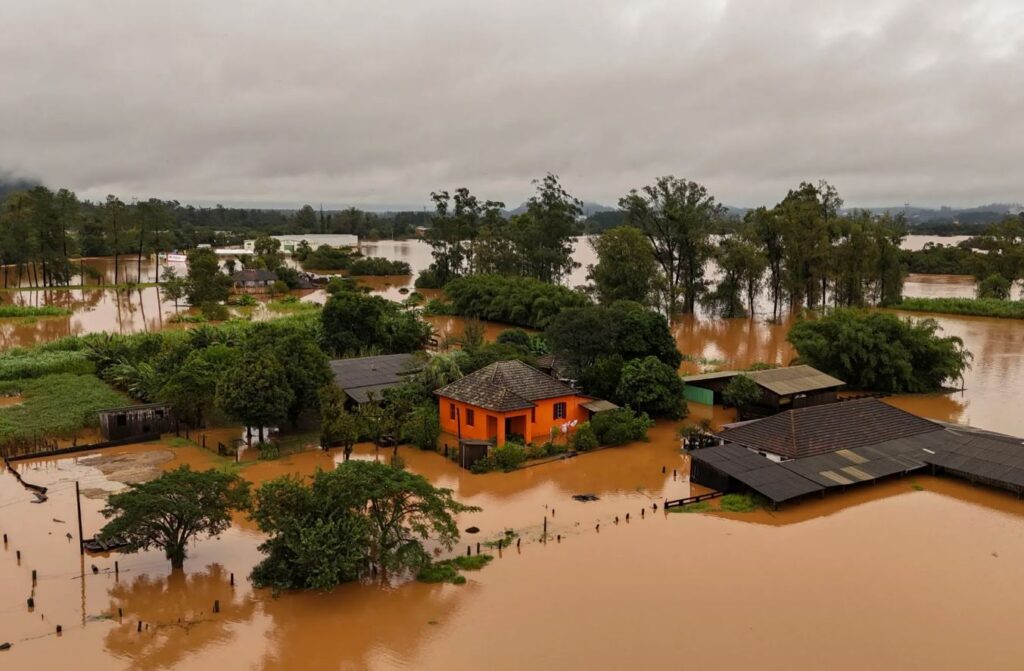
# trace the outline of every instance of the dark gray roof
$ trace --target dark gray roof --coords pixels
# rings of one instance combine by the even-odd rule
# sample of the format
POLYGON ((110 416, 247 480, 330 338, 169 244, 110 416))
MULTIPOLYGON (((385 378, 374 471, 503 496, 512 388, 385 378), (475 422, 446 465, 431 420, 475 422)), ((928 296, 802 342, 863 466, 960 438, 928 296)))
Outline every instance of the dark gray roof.
POLYGON ((785 411, 776 415, 723 430, 717 435, 725 441, 740 444, 757 451, 767 452, 789 458, 800 458, 846 449, 853 449, 886 441, 941 430, 942 426, 899 409, 873 398, 864 398, 785 411))
POLYGON ((361 404, 367 402, 371 393, 379 400, 384 389, 399 385, 410 375, 422 369, 421 361, 413 354, 392 354, 366 357, 332 360, 330 366, 334 375, 336 385, 354 401, 361 404))
POLYGON ((247 269, 235 273, 231 278, 233 282, 245 282, 249 281, 268 282, 276 281, 279 278, 275 272, 263 269, 247 269))
MULTIPOLYGON (((693 451, 690 458, 714 467, 777 503, 808 493, 865 482, 892 475, 909 473, 932 466, 941 467, 957 475, 977 478, 994 485, 1017 491, 1024 489, 1024 443, 1021 439, 969 427, 928 422, 933 429, 896 437, 887 437, 885 431, 878 432, 874 440, 859 434, 859 439, 870 443, 780 462, 773 461, 738 444, 732 443, 693 451), (797 481, 784 479, 778 469, 802 479, 814 488, 802 490, 797 481)), ((835 432, 847 429, 858 433, 848 422, 832 427, 835 432)), ((846 415, 850 422, 864 416, 859 411, 846 415)), ((821 407, 838 407, 854 404, 850 402, 821 407)), ((768 420, 759 420, 742 425, 751 426, 768 420)))
POLYGON ((769 459, 740 446, 731 444, 697 449, 690 453, 692 461, 706 464, 726 474, 776 503, 821 491, 823 487, 769 459))
POLYGON ((518 360, 510 360, 493 363, 458 380, 435 392, 437 395, 499 412, 505 412, 533 407, 536 400, 575 395, 575 390, 563 383, 518 360))

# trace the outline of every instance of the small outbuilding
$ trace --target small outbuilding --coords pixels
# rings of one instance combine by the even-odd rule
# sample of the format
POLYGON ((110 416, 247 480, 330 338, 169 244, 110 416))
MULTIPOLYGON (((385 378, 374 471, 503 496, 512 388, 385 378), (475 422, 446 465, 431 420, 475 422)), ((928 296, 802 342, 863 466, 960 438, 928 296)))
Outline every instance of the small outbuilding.
POLYGON ((170 406, 162 404, 146 404, 99 410, 100 433, 105 441, 142 440, 157 438, 163 433, 174 431, 175 421, 170 406))
POLYGON ((846 383, 806 364, 753 371, 720 371, 683 377, 687 401, 709 405, 722 402, 722 392, 735 377, 742 375, 750 378, 762 389, 761 401, 746 409, 752 414, 762 416, 793 409, 831 403, 837 400, 837 392, 846 383))

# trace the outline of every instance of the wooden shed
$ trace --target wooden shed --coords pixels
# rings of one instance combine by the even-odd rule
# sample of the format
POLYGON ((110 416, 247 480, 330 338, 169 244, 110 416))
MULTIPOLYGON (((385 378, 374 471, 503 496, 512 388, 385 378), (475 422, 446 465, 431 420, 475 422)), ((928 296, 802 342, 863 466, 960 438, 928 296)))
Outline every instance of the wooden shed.
POLYGON ((135 439, 143 440, 158 437, 163 433, 172 432, 175 428, 175 421, 170 406, 162 404, 145 404, 100 410, 98 414, 103 439, 107 441, 115 441, 135 439))

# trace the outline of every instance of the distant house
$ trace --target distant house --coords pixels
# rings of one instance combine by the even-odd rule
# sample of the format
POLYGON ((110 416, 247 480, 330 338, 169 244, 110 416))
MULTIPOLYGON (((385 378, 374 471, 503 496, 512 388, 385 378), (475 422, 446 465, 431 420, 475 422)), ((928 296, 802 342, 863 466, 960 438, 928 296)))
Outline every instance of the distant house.
POLYGON ((837 398, 837 391, 846 383, 807 365, 798 365, 753 371, 723 371, 693 375, 683 377, 687 401, 711 405, 722 401, 721 394, 732 379, 740 375, 748 376, 761 388, 762 396, 751 414, 764 416, 792 409, 834 402, 837 398))
POLYGON ((253 269, 249 270, 242 270, 230 276, 234 291, 241 293, 263 293, 269 291, 270 289, 278 279, 277 274, 272 271, 260 269, 253 269))
MULTIPOLYGON (((581 395, 570 386, 518 360, 493 363, 460 379, 437 391, 442 431, 456 436, 461 440, 487 441, 499 445, 504 444, 510 436, 519 435, 527 444, 536 438, 547 438, 553 428, 571 430, 580 422, 588 420, 594 410, 588 409, 585 405, 595 403, 595 399, 581 395)), ((595 406, 599 412, 603 406, 595 406)))
MULTIPOLYGON (((322 245, 338 248, 345 248, 358 247, 359 241, 358 236, 350 234, 295 234, 291 235, 281 235, 269 236, 280 242, 282 251, 289 253, 293 252, 304 242, 314 249, 322 245)), ((255 239, 244 240, 242 252, 250 254, 255 252, 255 239)))
POLYGON ((384 390, 400 385, 411 375, 422 370, 422 363, 420 358, 413 354, 394 354, 332 360, 330 366, 334 376, 336 386, 344 393, 351 405, 359 405, 380 400, 384 390))

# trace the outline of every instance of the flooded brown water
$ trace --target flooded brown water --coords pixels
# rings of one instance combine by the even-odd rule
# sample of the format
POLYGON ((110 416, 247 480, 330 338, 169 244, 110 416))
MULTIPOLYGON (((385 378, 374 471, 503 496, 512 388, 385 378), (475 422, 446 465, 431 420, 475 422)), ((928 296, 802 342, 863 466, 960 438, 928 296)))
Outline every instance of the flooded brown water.
MULTIPOLYGON (((1018 668, 1024 661, 1024 646, 1015 635, 1024 605, 1005 596, 1024 588, 1024 504, 998 492, 928 477, 892 481, 771 512, 725 515, 652 513, 651 503, 688 494, 692 487, 672 469, 686 470, 671 424, 654 429, 651 441, 507 474, 469 475, 437 454, 400 449, 409 467, 485 511, 460 518, 460 527, 477 525, 482 531, 463 543, 492 539, 512 527, 524 538, 521 550, 509 549, 465 585, 351 584, 327 594, 272 595, 252 588, 243 577, 258 559, 259 533, 242 520, 220 538, 195 543, 183 573, 171 574, 159 553, 79 559, 74 543, 74 479, 86 486, 117 487, 80 458, 46 459, 17 466, 28 481, 50 486, 51 501, 36 506, 10 475, 0 473, 0 528, 11 540, 0 553, 0 640, 15 644, 0 659, 11 669, 58 669, 72 659, 80 669, 379 669, 664 668, 684 658, 692 665, 748 665, 763 668, 905 669, 1018 668), (34 613, 27 610, 32 568, 39 571, 34 613), (597 502, 579 503, 569 497, 583 492, 600 496, 597 502), (549 523, 549 541, 539 542, 545 514, 549 523)), ((245 467, 243 475, 256 483, 287 472, 306 475, 341 458, 338 454, 310 452, 245 467)), ((197 448, 173 447, 176 458, 163 466, 213 467, 219 458, 197 448)), ((99 528, 101 501, 83 498, 86 535, 99 528)), ((137 446, 106 451, 129 454, 168 447, 137 446)), ((374 450, 361 445, 355 457, 374 459, 374 450)))

